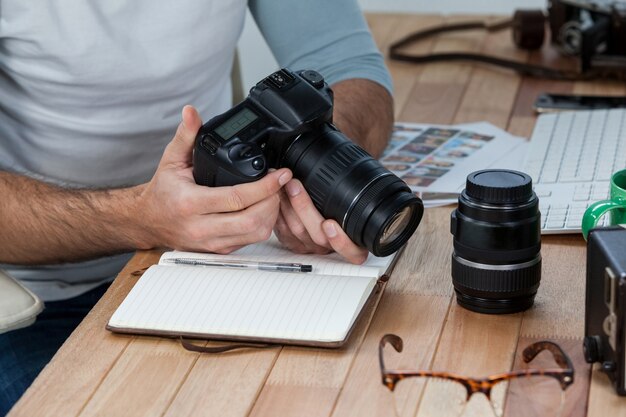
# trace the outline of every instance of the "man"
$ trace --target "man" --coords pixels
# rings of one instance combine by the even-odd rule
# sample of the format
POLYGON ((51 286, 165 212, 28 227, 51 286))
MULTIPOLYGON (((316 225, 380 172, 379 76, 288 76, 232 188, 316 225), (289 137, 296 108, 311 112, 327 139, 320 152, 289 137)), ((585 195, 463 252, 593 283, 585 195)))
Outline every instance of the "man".
MULTIPOLYGON (((181 0, 155 3, 147 0, 26 2, 19 0, 0 0, 0 231, 0 262, 3 268, 44 299, 47 307, 32 327, 0 335, 0 415, 5 414, 99 297, 135 250, 159 247, 225 253, 267 238, 273 229, 286 246, 297 252, 327 252, 333 249, 352 262, 362 263, 368 253, 352 243, 335 221, 322 219, 302 186, 287 169, 280 169, 251 184, 212 188, 195 185, 191 173, 192 142, 201 124, 199 113, 208 118, 231 108, 229 75, 235 46, 243 24, 246 0, 181 0)), ((282 67, 318 70, 335 89, 335 124, 348 135, 376 156, 384 149, 392 123, 391 82, 354 0, 293 1, 285 0, 250 0, 249 8, 282 67)))

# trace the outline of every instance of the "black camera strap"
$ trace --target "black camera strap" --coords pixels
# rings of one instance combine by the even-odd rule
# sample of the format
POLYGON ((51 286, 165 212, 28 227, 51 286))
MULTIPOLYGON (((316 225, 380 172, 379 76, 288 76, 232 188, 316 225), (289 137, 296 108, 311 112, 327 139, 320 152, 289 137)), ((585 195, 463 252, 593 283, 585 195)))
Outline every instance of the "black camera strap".
POLYGON ((590 71, 583 74, 576 71, 559 70, 539 65, 534 65, 484 54, 460 52, 437 53, 422 55, 414 55, 402 52, 402 48, 434 35, 448 32, 477 29, 484 29, 493 32, 514 26, 512 19, 491 24, 483 21, 471 21, 453 24, 447 24, 436 26, 412 33, 390 45, 389 57, 394 60, 416 63, 427 63, 449 61, 467 61, 478 62, 514 70, 521 75, 548 79, 573 81, 595 79, 599 74, 595 71, 590 71))

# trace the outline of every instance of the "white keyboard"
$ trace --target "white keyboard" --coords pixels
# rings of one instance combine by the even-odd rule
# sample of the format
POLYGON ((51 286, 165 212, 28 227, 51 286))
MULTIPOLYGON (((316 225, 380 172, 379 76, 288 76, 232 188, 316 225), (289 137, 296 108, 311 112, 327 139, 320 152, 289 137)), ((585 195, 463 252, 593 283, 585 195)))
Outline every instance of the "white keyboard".
MULTIPOLYGON (((589 205, 596 201, 608 198, 611 173, 626 168, 626 109, 578 111, 540 115, 532 135, 529 152, 522 170, 531 176, 535 190, 539 198, 542 217, 542 234, 577 233, 581 231, 581 223, 584 212, 589 205)), ((605 225, 608 221, 608 216, 604 216, 600 224, 605 225)))

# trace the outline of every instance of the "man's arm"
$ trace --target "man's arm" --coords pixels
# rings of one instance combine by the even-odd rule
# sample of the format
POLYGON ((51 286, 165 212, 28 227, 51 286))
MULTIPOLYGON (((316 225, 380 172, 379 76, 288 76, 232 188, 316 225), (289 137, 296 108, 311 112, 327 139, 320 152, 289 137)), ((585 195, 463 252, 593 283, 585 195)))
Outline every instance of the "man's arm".
POLYGON ((393 125, 393 101, 388 91, 380 85, 369 80, 363 79, 350 79, 336 83, 332 86, 334 93, 334 122, 343 133, 369 152, 376 158, 381 155, 387 144, 393 125))
POLYGON ((279 203, 278 190, 292 178, 288 169, 277 170, 257 182, 227 187, 207 187, 196 185, 193 179, 191 159, 194 139, 201 122, 196 110, 187 106, 183 111, 183 121, 179 126, 175 136, 166 149, 154 176, 149 183, 130 188, 113 190, 68 190, 15 174, 0 171, 0 263, 27 264, 55 263, 73 261, 132 250, 164 246, 181 249, 227 253, 242 246, 268 238, 278 215, 279 203))
POLYGON ((141 193, 141 187, 127 189, 94 191, 64 189, 22 176, 0 171, 0 214, 0 261, 4 263, 27 264, 66 262, 87 258, 92 256, 132 250, 146 244, 134 219, 138 197, 141 193))

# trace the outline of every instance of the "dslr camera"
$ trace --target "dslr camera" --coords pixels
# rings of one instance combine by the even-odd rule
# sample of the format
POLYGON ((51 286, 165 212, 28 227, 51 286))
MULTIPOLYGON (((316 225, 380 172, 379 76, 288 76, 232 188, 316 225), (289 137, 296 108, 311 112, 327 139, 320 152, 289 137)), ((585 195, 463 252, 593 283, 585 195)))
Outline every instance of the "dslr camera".
POLYGON ((319 73, 309 70, 293 72, 287 69, 282 69, 265 78, 254 86, 245 100, 226 112, 213 118, 201 127, 196 137, 193 158, 193 175, 198 184, 209 186, 225 186, 255 181, 265 176, 269 168, 288 167, 303 184, 316 207, 325 218, 336 220, 351 239, 358 245, 366 248, 376 256, 387 256, 401 248, 416 230, 423 213, 423 205, 406 184, 344 135, 332 124, 333 104, 333 92, 319 73))
POLYGON ((600 362, 601 370, 609 376, 617 393, 622 396, 626 395, 626 340, 625 325, 626 303, 626 228, 618 227, 597 228, 591 230, 588 237, 587 258, 584 350, 585 360, 589 363, 600 362))

